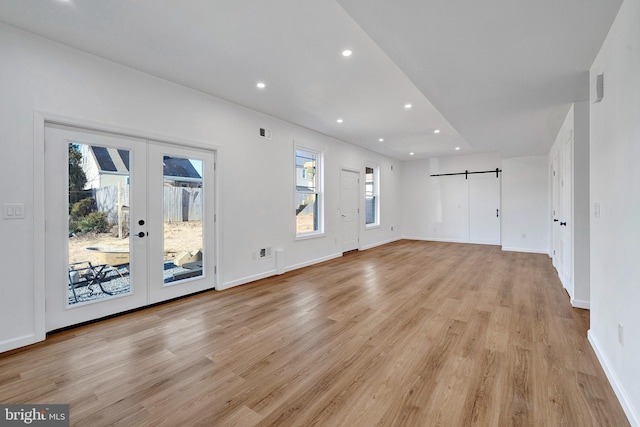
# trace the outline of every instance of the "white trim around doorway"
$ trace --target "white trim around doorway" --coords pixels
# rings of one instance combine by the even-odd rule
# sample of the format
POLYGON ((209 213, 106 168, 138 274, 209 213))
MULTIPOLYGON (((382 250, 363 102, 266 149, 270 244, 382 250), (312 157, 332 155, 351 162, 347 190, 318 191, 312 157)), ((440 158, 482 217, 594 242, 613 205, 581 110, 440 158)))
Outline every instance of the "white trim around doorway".
MULTIPOLYGON (((45 123, 52 123, 125 136, 140 138, 187 147, 209 150, 215 152, 216 171, 217 175, 221 149, 219 145, 179 138, 136 129, 132 129, 109 124, 105 124, 81 118, 61 115, 44 111, 34 110, 33 132, 34 186, 33 226, 34 234, 33 246, 34 296, 34 334, 0 344, 0 352, 45 340, 46 336, 46 280, 44 268, 46 256, 45 249, 45 231, 46 223, 45 200, 45 123)), ((214 274, 216 289, 220 289, 222 273, 220 265, 220 243, 221 217, 218 212, 221 202, 220 179, 215 179, 214 183, 215 201, 214 213, 216 220, 214 224, 215 239, 214 244, 216 270, 214 274)))

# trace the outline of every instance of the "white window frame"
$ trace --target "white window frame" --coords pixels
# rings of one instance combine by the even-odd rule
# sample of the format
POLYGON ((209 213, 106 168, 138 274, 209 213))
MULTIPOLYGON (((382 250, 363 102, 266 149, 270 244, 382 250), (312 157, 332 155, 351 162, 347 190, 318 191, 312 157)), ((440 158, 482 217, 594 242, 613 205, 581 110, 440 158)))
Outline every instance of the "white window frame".
POLYGON ((380 168, 378 164, 372 163, 365 163, 364 183, 365 217, 365 229, 370 229, 380 227, 380 168), (366 202, 368 194, 367 185, 367 168, 373 169, 373 183, 371 191, 374 198, 374 203, 373 207, 374 211, 374 223, 367 223, 367 211, 366 202))
POLYGON ((294 216, 294 222, 295 240, 299 240, 317 237, 324 236, 324 155, 323 151, 306 146, 294 144, 294 205, 294 209, 298 209, 298 196, 301 194, 316 194, 317 214, 317 230, 299 233, 297 229, 297 218, 294 216), (299 191, 297 187, 297 152, 300 151, 315 155, 316 159, 316 192, 311 192, 299 191))

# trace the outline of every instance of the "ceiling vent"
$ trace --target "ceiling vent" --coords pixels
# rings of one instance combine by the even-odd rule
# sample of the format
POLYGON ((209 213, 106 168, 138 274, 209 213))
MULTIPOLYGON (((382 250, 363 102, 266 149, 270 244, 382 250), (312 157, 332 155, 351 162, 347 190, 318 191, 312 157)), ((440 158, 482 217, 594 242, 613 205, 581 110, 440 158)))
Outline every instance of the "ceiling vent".
POLYGON ((260 128, 259 131, 259 136, 266 139, 271 140, 271 130, 266 128, 260 128))

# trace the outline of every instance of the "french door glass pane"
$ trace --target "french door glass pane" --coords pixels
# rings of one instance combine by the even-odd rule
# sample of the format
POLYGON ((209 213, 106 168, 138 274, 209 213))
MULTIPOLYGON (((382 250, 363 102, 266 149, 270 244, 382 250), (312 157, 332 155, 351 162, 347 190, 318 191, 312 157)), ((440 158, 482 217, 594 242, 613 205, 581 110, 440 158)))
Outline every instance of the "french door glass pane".
POLYGON ((129 185, 130 181, 129 160, 130 151, 126 150, 71 142, 68 146, 69 188, 69 243, 68 290, 68 305, 74 305, 80 303, 99 300, 131 292, 129 272, 130 245, 129 232, 129 185))
POLYGON ((203 160, 167 156, 163 156, 164 193, 163 197, 164 225, 164 283, 167 284, 203 275, 203 196, 203 160))

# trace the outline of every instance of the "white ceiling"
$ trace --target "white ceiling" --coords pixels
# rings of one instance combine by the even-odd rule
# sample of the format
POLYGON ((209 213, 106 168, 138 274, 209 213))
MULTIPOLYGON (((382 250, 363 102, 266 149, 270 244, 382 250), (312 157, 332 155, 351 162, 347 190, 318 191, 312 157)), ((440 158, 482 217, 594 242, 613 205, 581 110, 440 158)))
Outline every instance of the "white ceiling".
POLYGON ((571 102, 588 98, 588 71, 623 0, 404 0, 396 3, 385 0, 135 0, 0 0, 0 21, 114 61, 401 160, 477 152, 498 151, 505 157, 547 154, 571 102), (340 53, 347 48, 354 54, 346 59, 340 53), (256 89, 258 80, 266 83, 266 89, 256 89))

